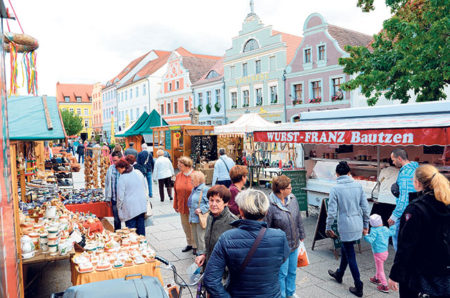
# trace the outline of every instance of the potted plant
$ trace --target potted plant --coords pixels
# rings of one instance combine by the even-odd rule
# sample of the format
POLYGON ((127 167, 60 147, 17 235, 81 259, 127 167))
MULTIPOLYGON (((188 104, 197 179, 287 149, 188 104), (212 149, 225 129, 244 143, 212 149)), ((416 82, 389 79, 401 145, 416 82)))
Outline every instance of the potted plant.
POLYGON ((203 110, 202 104, 201 106, 200 104, 197 108, 199 113, 201 113, 203 110))
POLYGON ((309 103, 320 103, 321 101, 321 97, 318 97, 310 99, 309 103))
POLYGON ((221 104, 218 102, 216 102, 214 106, 217 113, 218 112, 219 112, 221 108, 221 104))
POLYGON ((249 107, 249 104, 248 103, 244 103, 243 106, 244 107, 249 107))
POLYGON ((302 100, 300 99, 294 99, 293 102, 294 107, 295 105, 302 104, 302 100))
POLYGON ((342 91, 338 91, 334 96, 331 97, 333 98, 331 98, 334 103, 334 101, 343 100, 343 93, 342 91))
POLYGON ((212 107, 210 103, 207 103, 206 108, 207 114, 210 114, 211 112, 212 107))
POLYGON ((263 102, 262 99, 263 98, 258 98, 256 104, 257 106, 261 106, 263 102))
POLYGON ((233 108, 237 108, 237 104, 234 104, 230 107, 233 108))

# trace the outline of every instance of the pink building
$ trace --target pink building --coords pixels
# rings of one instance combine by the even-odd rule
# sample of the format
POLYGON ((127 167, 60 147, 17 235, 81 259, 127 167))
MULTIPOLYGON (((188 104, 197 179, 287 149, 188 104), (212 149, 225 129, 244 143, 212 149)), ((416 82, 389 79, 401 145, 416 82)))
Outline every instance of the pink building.
POLYGON ((349 55, 344 49, 346 45, 357 46, 367 46, 373 38, 371 36, 351 30, 328 24, 323 17, 323 16, 317 13, 313 13, 305 20, 303 31, 303 39, 297 50, 294 58, 286 69, 286 78, 285 85, 286 91, 287 121, 295 122, 299 120, 299 113, 304 111, 346 108, 350 107, 351 98, 349 92, 342 91, 340 85, 349 79, 349 75, 344 74, 343 67, 338 64, 338 59, 349 55))
POLYGON ((93 123, 93 128, 95 133, 97 134, 101 134, 103 129, 102 108, 102 90, 104 86, 100 83, 96 83, 93 88, 92 95, 92 103, 93 119, 92 117, 93 123))

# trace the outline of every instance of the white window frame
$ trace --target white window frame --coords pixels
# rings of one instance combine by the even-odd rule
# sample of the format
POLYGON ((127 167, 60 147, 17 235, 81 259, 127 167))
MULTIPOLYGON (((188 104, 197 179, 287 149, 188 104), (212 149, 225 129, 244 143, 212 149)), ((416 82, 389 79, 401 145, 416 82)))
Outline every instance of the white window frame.
POLYGON ((321 67, 326 66, 327 62, 327 48, 325 43, 321 43, 316 46, 317 64, 318 67, 321 67), (322 47, 320 46, 324 46, 324 58, 323 60, 319 60, 319 47, 322 47))
POLYGON ((279 93, 278 82, 270 82, 272 83, 268 83, 268 100, 270 104, 279 104, 278 99, 279 101, 279 93), (277 101, 276 103, 272 103, 272 96, 271 89, 272 87, 276 87, 276 93, 277 101))
POLYGON ((258 59, 256 59, 255 62, 255 74, 260 74, 262 71, 262 63, 260 58, 258 59), (259 73, 258 70, 258 61, 259 63, 259 73))
POLYGON ((146 93, 146 88, 147 90, 146 86, 147 86, 145 82, 142 86, 143 86, 143 94, 145 97, 146 93))
POLYGON ((185 113, 190 112, 189 109, 189 100, 184 100, 184 111, 185 113))
MULTIPOLYGON (((330 76, 329 79, 329 101, 332 102, 332 98, 333 94, 332 95, 333 87, 333 79, 341 78, 341 85, 345 83, 345 75, 337 75, 335 76, 330 76)), ((345 100, 346 94, 346 93, 343 89, 342 91, 343 95, 343 99, 341 100, 345 100)))
POLYGON ((291 100, 292 102, 297 99, 296 98, 295 95, 296 95, 295 90, 295 85, 299 85, 298 84, 302 85, 302 89, 301 96, 302 103, 305 103, 305 85, 304 81, 295 81, 290 83, 291 89, 291 100))
POLYGON ((247 77, 249 75, 248 72, 248 62, 243 62, 242 65, 242 77, 247 77), (245 69, 245 73, 244 74, 244 69, 245 69), (244 67, 245 64, 245 68, 244 67))
POLYGON ((77 108, 76 111, 77 115, 81 116, 81 108, 77 108))
POLYGON ((88 108, 84 108, 83 112, 85 116, 88 116, 89 114, 89 109, 88 108))
POLYGON ((306 69, 311 69, 312 67, 313 56, 312 47, 311 46, 303 48, 303 68, 306 69), (309 62, 306 62, 306 50, 310 50, 311 55, 310 60, 309 62))
POLYGON ((237 89, 235 88, 229 90, 230 104, 230 109, 237 108, 239 105, 239 94, 237 89), (236 95, 236 106, 233 106, 233 93, 237 94, 236 95))
POLYGON ((312 82, 319 81, 321 82, 321 93, 320 95, 321 99, 321 103, 325 102, 324 101, 323 92, 324 91, 323 78, 314 78, 316 79, 312 79, 308 80, 308 86, 309 96, 307 104, 308 103, 309 105, 309 100, 313 99, 313 93, 312 82))

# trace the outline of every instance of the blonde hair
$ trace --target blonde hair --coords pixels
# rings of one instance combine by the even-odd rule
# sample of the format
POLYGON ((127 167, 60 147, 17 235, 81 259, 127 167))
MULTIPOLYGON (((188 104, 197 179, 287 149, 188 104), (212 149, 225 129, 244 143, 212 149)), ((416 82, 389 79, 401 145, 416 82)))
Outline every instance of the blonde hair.
POLYGON ((160 149, 158 151, 157 149, 157 154, 158 158, 159 156, 163 156, 164 155, 164 151, 160 149))
POLYGON ((415 177, 419 183, 423 186, 424 190, 432 190, 436 199, 437 200, 443 203, 447 206, 450 204, 450 183, 448 179, 438 171, 438 169, 431 165, 423 165, 416 169, 415 173, 415 177))
POLYGON ((193 164, 193 163, 192 159, 186 156, 183 156, 179 158, 178 161, 179 162, 185 166, 191 168, 192 168, 193 164))
POLYGON ((203 172, 197 171, 193 171, 191 174, 191 178, 193 179, 197 179, 200 183, 200 184, 205 183, 205 176, 203 172))
POLYGON ((244 213, 244 217, 247 219, 257 220, 262 219, 266 215, 269 208, 269 200, 265 194, 261 191, 252 189, 247 189, 249 190, 242 191, 238 194, 236 198, 236 202, 240 210, 244 213))

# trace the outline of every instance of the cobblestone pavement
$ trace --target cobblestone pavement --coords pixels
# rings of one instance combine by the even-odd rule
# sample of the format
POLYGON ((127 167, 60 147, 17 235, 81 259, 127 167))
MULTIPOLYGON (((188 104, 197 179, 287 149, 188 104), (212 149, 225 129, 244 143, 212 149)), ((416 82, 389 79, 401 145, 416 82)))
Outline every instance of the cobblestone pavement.
MULTIPOLYGON (((302 297, 354 297, 347 289, 354 284, 349 269, 346 273, 342 284, 338 284, 329 277, 327 273, 328 269, 336 270, 340 262, 334 258, 331 240, 327 239, 316 242, 315 251, 311 250, 313 236, 318 213, 316 209, 310 209, 310 216, 306 218, 303 211, 306 232, 307 236, 305 242, 310 262, 309 266, 297 270, 297 296, 302 297)), ((191 252, 184 253, 180 251, 186 246, 186 242, 179 216, 173 209, 171 201, 160 202, 156 185, 153 185, 154 198, 152 199, 153 207, 153 226, 147 227, 146 232, 149 241, 159 255, 172 262, 183 277, 187 277, 185 272, 189 265, 193 263, 194 258, 191 252)), ((40 278, 31 286, 32 294, 29 290, 27 297, 49 297, 51 293, 60 292, 71 286, 70 277, 70 267, 67 261, 49 264, 43 271, 41 267, 31 268, 35 274, 40 274, 40 278)), ((361 277, 364 283, 364 297, 397 297, 398 293, 385 294, 377 291, 376 286, 369 282, 369 278, 375 275, 375 267, 372 253, 368 244, 363 241, 361 253, 356 253, 361 277)), ((173 284, 173 273, 162 266, 161 270, 164 282, 173 284)), ((74 175, 75 187, 79 188, 84 186, 83 169, 74 175)), ((394 253, 391 246, 389 258, 385 264, 387 275, 392 264, 394 253)), ((191 297, 187 291, 182 297, 191 297)), ((267 188, 262 190, 268 192, 267 188)))

